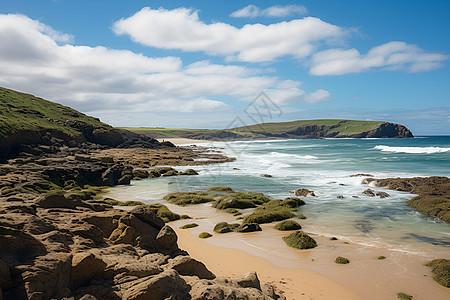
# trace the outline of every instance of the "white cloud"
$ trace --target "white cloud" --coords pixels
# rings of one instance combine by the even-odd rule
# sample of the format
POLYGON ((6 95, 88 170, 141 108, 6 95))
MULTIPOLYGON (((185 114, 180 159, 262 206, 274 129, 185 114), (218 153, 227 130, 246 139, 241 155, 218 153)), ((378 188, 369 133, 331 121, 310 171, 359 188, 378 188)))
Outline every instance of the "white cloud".
POLYGON ((309 56, 322 43, 334 44, 342 40, 346 36, 346 31, 339 27, 322 21, 317 18, 310 17, 267 25, 257 24, 248 24, 240 28, 221 22, 207 24, 199 20, 198 12, 190 9, 182 8, 168 10, 161 8, 157 10, 146 7, 128 18, 117 21, 112 28, 117 35, 128 35, 136 42, 148 46, 165 49, 176 49, 184 51, 201 51, 213 55, 225 55, 231 60, 250 62, 268 62, 284 56, 292 56, 299 59, 309 56))
MULTIPOLYGON (((118 50, 101 47, 92 47, 67 44, 58 44, 53 29, 46 25, 22 15, 0 15, 0 81, 0 86, 31 93, 88 112, 95 112, 101 115, 115 116, 148 112, 154 114, 160 112, 177 113, 223 112, 232 110, 232 106, 228 103, 216 99, 237 99, 241 100, 252 99, 262 91, 276 86, 281 91, 298 86, 302 83, 288 80, 280 81, 277 77, 260 75, 267 70, 233 65, 224 65, 214 64, 209 61, 198 61, 184 67, 179 57, 150 57, 124 50, 118 50)), ((118 118, 113 117, 107 121, 117 122, 118 118)))
POLYGON ((307 11, 306 7, 302 5, 277 5, 269 7, 265 9, 261 9, 255 5, 249 5, 245 7, 234 12, 230 14, 231 17, 240 18, 253 18, 261 16, 262 17, 286 17, 292 15, 306 15, 307 11))
POLYGON ((308 93, 303 90, 294 87, 286 89, 269 89, 265 91, 272 101, 279 105, 286 105, 296 103, 309 103, 309 104, 322 102, 327 101, 331 99, 331 95, 328 91, 321 89, 308 93))
POLYGON ((319 52, 313 55, 312 60, 312 65, 310 71, 311 75, 341 75, 351 73, 357 73, 369 71, 373 69, 378 70, 404 70, 408 72, 420 72, 432 70, 442 66, 442 61, 448 59, 446 55, 435 53, 428 53, 418 47, 418 46, 396 41, 387 43, 373 48, 365 55, 360 54, 358 50, 354 49, 345 50, 343 49, 331 49, 319 52))

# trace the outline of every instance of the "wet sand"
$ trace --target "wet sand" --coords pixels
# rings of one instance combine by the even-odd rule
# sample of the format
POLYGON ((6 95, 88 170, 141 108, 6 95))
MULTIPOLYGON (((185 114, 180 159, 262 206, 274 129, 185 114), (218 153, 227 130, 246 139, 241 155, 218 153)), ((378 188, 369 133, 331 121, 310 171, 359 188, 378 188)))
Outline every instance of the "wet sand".
MULTIPOLYGON (((205 263, 211 270, 221 276, 232 276, 241 275, 252 270, 257 271, 262 281, 274 282, 278 287, 285 290, 288 299, 395 299, 399 291, 415 296, 413 299, 450 299, 450 290, 439 285, 433 280, 429 268, 423 265, 434 258, 424 256, 354 243, 344 237, 332 242, 328 236, 312 235, 319 245, 317 248, 309 250, 298 250, 287 246, 281 238, 290 233, 274 230, 272 224, 262 224, 262 232, 243 234, 239 233, 217 234, 213 232, 214 225, 221 221, 236 222, 235 217, 214 209, 207 204, 181 208, 168 203, 169 208, 175 212, 188 214, 195 219, 178 221, 170 224, 178 233, 180 248, 186 250, 194 257, 205 263), (333 262, 338 255, 349 258, 351 262, 346 265, 339 265, 333 262), (198 238, 198 234, 204 231, 214 233, 214 237, 204 240, 198 238), (180 226, 194 222, 200 225, 196 228, 180 230, 180 226), (384 260, 377 259, 381 255, 386 256, 384 260)), ((308 232, 308 226, 304 226, 303 230, 308 232)))
POLYGON ((216 276, 237 277, 251 271, 256 271, 261 282, 268 282, 273 284, 283 291, 287 299, 362 299, 355 292, 323 276, 308 270, 280 268, 261 258, 251 255, 239 250, 220 247, 211 244, 195 236, 189 231, 175 228, 179 238, 179 247, 189 252, 190 256, 203 262, 216 276))

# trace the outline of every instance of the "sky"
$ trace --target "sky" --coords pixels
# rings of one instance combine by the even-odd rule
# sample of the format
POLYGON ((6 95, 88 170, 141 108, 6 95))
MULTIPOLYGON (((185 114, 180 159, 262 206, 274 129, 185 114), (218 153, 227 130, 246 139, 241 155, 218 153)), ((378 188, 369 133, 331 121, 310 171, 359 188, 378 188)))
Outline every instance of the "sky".
POLYGON ((26 0, 2 0, 0 4, 0 86, 28 93, 75 108, 114 126, 185 128, 227 128, 259 122, 277 122, 304 119, 327 119, 334 118, 389 121, 405 125, 416 135, 450 135, 450 12, 450 0, 417 1, 413 0, 379 1, 344 0, 264 1, 208 1, 26 0))

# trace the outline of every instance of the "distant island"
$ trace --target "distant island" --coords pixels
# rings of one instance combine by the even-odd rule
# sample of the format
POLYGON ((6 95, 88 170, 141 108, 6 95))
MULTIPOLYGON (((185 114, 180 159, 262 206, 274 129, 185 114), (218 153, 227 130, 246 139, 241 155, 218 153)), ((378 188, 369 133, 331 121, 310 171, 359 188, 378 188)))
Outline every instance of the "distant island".
POLYGON ((234 140, 273 139, 305 139, 328 138, 410 138, 414 137, 411 131, 403 125, 388 122, 378 121, 367 121, 336 119, 320 119, 316 120, 301 120, 289 122, 265 123, 222 130, 194 129, 147 128, 122 128, 130 131, 148 136, 156 139, 167 138, 184 138, 202 140, 211 140, 215 141, 234 140))

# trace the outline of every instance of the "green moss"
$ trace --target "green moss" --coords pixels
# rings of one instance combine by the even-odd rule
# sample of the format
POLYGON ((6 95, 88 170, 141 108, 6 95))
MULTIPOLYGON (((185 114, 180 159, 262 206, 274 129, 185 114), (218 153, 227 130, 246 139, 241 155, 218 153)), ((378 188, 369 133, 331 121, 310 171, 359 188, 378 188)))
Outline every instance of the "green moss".
POLYGON ((282 201, 281 205, 292 208, 297 208, 300 206, 306 205, 305 204, 304 200, 301 199, 296 197, 288 197, 282 201))
POLYGON ((203 232, 199 234, 199 238, 205 239, 213 236, 211 235, 213 234, 211 234, 207 232, 203 232))
POLYGON ((173 212, 168 209, 167 206, 158 203, 154 204, 146 204, 142 202, 138 201, 128 201, 122 202, 114 199, 108 198, 106 198, 102 200, 109 204, 116 206, 134 206, 141 205, 147 208, 158 216, 166 222, 175 221, 175 220, 179 220, 182 218, 180 215, 173 212))
POLYGON ((340 264, 346 264, 350 263, 350 260, 346 258, 342 257, 338 257, 335 259, 335 263, 340 264))
POLYGON ((450 288, 450 259, 435 259, 427 264, 431 269, 432 273, 434 274, 433 279, 443 286, 449 288, 450 288))
POLYGON ((285 237, 283 237, 284 242, 285 241, 288 246, 299 249, 308 249, 316 247, 317 245, 316 241, 311 237, 302 231, 296 231, 285 237))
POLYGON ((198 204, 203 203, 210 202, 214 201, 214 197, 210 195, 206 192, 200 191, 197 191, 193 192, 177 192, 166 195, 163 199, 169 202, 177 205, 184 206, 194 204, 198 204))
POLYGON ((240 225, 236 223, 230 224, 226 222, 221 222, 217 224, 216 224, 213 230, 218 233, 226 233, 235 231, 240 225))
POLYGON ((403 300, 412 300, 413 298, 413 296, 408 294, 402 293, 404 292, 401 292, 397 293, 397 298, 403 300))
POLYGON ((330 240, 334 241, 335 240, 339 240, 335 237, 331 237, 330 240))
POLYGON ((185 229, 194 228, 200 226, 196 223, 188 223, 190 224, 186 224, 180 227, 180 229, 185 229))
POLYGON ((384 256, 380 256, 376 259, 381 260, 383 260, 387 258, 384 256))
POLYGON ((208 191, 213 192, 225 192, 230 193, 234 192, 232 188, 230 187, 222 186, 218 186, 220 187, 212 187, 208 189, 208 191))
POLYGON ((434 216, 450 224, 450 196, 444 197, 446 196, 426 195, 422 195, 420 196, 416 196, 406 202, 415 209, 424 214, 434 216))
POLYGON ((296 222, 292 220, 286 220, 275 225, 274 228, 281 231, 297 230, 301 229, 301 225, 296 222))
POLYGON ((217 200, 213 203, 213 207, 220 209, 234 208, 241 209, 252 208, 270 201, 270 198, 261 193, 254 193, 250 192, 248 193, 240 192, 236 192, 228 195, 223 196, 217 200))
POLYGON ((90 186, 86 185, 80 190, 74 191, 75 194, 79 195, 82 200, 84 200, 101 199, 102 195, 106 193, 108 189, 107 187, 101 186, 90 186))
POLYGON ((224 211, 233 215, 234 216, 242 215, 242 213, 238 210, 234 208, 228 208, 224 210, 224 211))
POLYGON ((263 205, 255 209, 254 212, 244 218, 243 223, 256 223, 260 224, 265 223, 270 223, 276 221, 280 221, 288 219, 295 217, 295 214, 293 212, 297 210, 296 208, 292 208, 290 205, 286 204, 285 200, 275 199, 277 200, 271 200, 263 205))
POLYGON ((169 210, 165 205, 157 203, 157 204, 146 205, 146 207, 152 211, 166 222, 174 221, 177 220, 181 219, 181 216, 169 210))

